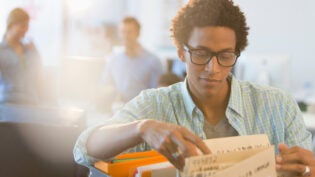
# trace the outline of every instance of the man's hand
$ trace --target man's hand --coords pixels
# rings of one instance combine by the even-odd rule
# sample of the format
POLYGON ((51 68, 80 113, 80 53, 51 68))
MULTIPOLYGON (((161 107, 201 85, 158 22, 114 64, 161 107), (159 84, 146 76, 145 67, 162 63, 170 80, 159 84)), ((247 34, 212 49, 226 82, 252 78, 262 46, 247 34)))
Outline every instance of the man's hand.
POLYGON ((209 155, 210 151, 203 141, 197 136, 185 128, 174 124, 165 123, 153 120, 145 120, 139 124, 138 129, 144 142, 145 142, 152 148, 156 150, 162 154, 178 169, 182 170, 185 164, 185 157, 195 156, 198 155, 197 147, 201 152, 209 155))
POLYGON ((276 167, 278 171, 287 172, 295 175, 296 176, 308 176, 315 177, 315 160, 312 152, 306 149, 301 148, 296 146, 288 149, 287 145, 283 144, 279 144, 279 154, 276 158, 276 167))

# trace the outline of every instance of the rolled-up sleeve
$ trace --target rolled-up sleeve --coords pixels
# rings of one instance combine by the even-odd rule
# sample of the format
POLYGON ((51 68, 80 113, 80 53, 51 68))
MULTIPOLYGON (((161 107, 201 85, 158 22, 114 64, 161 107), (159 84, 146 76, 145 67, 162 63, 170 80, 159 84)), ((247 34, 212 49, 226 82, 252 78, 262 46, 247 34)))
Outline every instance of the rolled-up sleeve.
POLYGON ((83 132, 82 132, 78 138, 74 147, 73 153, 74 155, 74 160, 79 164, 88 167, 93 166, 93 165, 98 159, 88 155, 87 152, 87 148, 86 144, 90 134, 99 127, 102 125, 96 125, 92 127, 90 127, 83 132))

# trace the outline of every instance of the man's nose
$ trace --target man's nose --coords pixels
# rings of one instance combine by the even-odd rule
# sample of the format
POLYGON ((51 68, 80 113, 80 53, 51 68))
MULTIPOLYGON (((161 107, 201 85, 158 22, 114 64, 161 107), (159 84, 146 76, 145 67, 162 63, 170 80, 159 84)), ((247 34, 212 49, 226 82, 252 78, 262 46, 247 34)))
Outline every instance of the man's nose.
POLYGON ((218 72, 220 68, 220 66, 218 62, 218 60, 216 56, 212 56, 211 60, 206 64, 205 69, 206 71, 216 73, 214 72, 218 72))

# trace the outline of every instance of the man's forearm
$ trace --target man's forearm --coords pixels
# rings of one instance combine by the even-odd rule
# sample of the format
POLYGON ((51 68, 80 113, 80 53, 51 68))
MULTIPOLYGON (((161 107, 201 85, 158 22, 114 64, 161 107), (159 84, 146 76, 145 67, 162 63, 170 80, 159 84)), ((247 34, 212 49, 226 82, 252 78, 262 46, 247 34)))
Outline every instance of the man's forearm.
POLYGON ((142 142, 139 131, 138 127, 141 121, 136 121, 126 124, 115 125, 107 126, 103 126, 94 131, 90 136, 87 142, 87 153, 92 156, 97 158, 104 159, 109 159, 126 150, 142 142))

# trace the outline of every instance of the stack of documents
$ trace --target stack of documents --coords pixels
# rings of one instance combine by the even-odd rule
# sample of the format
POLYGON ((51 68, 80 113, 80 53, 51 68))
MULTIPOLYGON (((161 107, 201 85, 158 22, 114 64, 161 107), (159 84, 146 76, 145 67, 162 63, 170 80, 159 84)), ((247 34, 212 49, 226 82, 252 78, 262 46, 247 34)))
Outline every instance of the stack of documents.
POLYGON ((206 145, 208 146, 212 153, 209 155, 203 155, 187 158, 186 157, 185 166, 181 176, 184 177, 246 177, 276 177, 277 175, 275 168, 275 163, 274 146, 270 145, 267 135, 251 135, 249 136, 239 136, 223 138, 205 140, 206 145))
POLYGON ((208 155, 202 155, 191 157, 185 159, 185 166, 183 171, 179 173, 167 160, 164 156, 155 151, 139 152, 119 155, 111 162, 98 161, 94 166, 112 177, 174 177, 178 176, 185 177, 278 177, 275 168, 275 161, 274 146, 270 145, 267 135, 251 135, 247 136, 239 136, 205 140, 206 145, 208 146, 212 153, 208 155))

